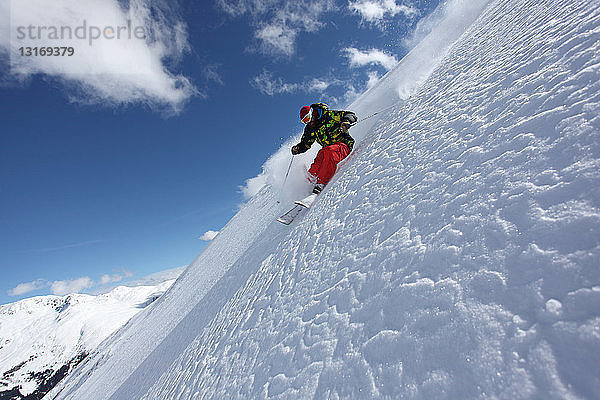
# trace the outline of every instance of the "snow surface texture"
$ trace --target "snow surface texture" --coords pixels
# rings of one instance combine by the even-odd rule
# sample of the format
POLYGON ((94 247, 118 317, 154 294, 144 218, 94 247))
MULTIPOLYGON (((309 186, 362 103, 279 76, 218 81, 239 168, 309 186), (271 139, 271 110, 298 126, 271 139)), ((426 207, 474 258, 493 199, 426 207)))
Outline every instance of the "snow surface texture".
MULTIPOLYGON (((167 399, 288 398, 517 399, 596 399, 600 397, 600 47, 600 3, 596 0, 497 0, 490 3, 409 98, 393 97, 394 109, 376 117, 351 156, 309 211, 287 228, 274 220, 290 204, 277 204, 278 191, 267 186, 251 199, 162 298, 135 318, 47 397, 63 399, 167 399)), ((364 117, 362 104, 388 106, 391 99, 375 99, 377 91, 369 91, 351 107, 364 117)), ((406 79, 391 71, 380 85, 405 87, 406 79)))
POLYGON ((96 296, 76 294, 61 297, 57 296, 45 296, 35 297, 0 306, 0 372, 2 376, 0 383, 0 392, 20 387, 20 393, 27 396, 40 387, 40 382, 31 375, 49 370, 55 372, 79 357, 88 353, 142 309, 162 294, 176 280, 170 280, 156 286, 118 287, 108 293, 96 296))

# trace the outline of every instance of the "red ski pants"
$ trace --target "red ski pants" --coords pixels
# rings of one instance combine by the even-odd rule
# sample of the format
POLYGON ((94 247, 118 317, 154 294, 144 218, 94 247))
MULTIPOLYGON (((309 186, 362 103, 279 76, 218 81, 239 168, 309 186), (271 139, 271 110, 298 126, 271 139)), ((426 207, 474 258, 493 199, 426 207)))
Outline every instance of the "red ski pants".
POLYGON ((350 152, 349 147, 344 143, 337 143, 321 148, 317 155, 309 170, 309 173, 317 177, 317 183, 327 184, 336 172, 337 164, 347 157, 350 152))

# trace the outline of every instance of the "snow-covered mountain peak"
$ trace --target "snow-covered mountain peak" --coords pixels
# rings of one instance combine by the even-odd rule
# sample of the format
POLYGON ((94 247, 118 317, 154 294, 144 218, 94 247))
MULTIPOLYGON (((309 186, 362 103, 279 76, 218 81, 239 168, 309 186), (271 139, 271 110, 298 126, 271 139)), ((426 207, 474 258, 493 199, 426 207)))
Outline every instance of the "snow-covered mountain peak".
POLYGON ((132 287, 124 286, 119 286, 104 294, 98 296, 98 301, 108 301, 106 302, 116 301, 134 305, 144 303, 150 298, 159 296, 163 293, 173 284, 175 280, 171 279, 157 285, 145 285, 132 287))
POLYGON ((120 286, 107 293, 95 296, 75 293, 64 296, 39 296, 0 306, 0 371, 2 375, 0 382, 0 395, 12 398, 20 398, 25 395, 39 396, 51 387, 100 343, 142 309, 154 301, 173 284, 174 279, 155 286, 140 286, 134 287, 120 286))

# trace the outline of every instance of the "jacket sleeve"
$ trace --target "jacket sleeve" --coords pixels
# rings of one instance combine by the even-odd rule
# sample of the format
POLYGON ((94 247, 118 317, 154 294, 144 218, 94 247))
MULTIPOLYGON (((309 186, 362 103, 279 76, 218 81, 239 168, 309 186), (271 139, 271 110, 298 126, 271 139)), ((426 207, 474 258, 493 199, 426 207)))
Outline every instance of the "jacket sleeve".
POLYGON ((341 120, 341 122, 348 122, 351 124, 357 123, 358 119, 355 113, 351 111, 344 111, 341 120))
POLYGON ((312 145, 315 142, 316 138, 314 134, 314 130, 313 132, 308 125, 306 126, 305 127, 304 132, 300 142, 297 146, 298 147, 298 151, 299 153, 303 153, 307 151, 312 145))

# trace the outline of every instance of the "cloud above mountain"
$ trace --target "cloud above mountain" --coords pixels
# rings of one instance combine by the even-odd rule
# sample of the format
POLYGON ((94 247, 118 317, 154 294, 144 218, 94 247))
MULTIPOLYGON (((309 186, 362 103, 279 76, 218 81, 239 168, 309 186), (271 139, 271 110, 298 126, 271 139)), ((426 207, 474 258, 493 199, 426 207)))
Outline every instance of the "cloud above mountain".
MULTIPOLYGON (((177 278, 188 266, 184 266, 157 272, 147 276, 131 280, 136 275, 131 271, 126 269, 116 272, 101 274, 99 278, 95 280, 88 276, 82 276, 74 278, 59 280, 49 280, 40 278, 32 281, 19 283, 14 287, 7 291, 8 295, 14 297, 23 296, 33 292, 49 293, 60 296, 75 293, 87 293, 98 294, 107 292, 117 286, 117 284, 131 286, 154 285, 168 280, 177 278)), ((216 235, 217 232, 212 232, 216 235)))

